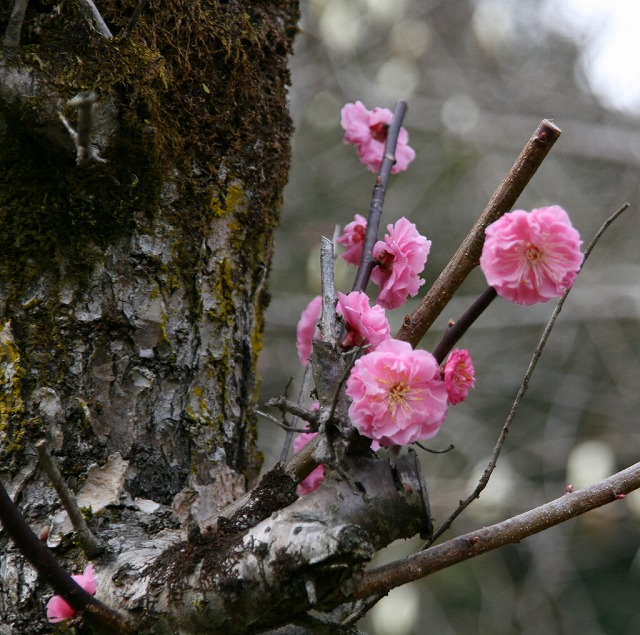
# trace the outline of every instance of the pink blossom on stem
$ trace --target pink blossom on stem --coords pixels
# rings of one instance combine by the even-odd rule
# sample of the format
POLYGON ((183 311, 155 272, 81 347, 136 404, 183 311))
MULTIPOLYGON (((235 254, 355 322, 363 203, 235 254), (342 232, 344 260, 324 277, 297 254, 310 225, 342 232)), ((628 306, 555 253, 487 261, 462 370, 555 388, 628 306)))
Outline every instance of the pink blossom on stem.
MULTIPOLYGON (((56 623, 71 618, 77 613, 61 596, 55 595, 47 602, 47 618, 49 622, 56 623)), ((91 595, 95 595, 97 586, 93 565, 89 563, 81 575, 71 575, 72 579, 91 595)))
POLYGON ((347 334, 342 343, 343 346, 358 346, 364 342, 371 346, 370 351, 383 341, 390 338, 390 327, 384 309, 378 305, 370 306, 369 299, 365 292, 355 291, 346 295, 338 291, 338 312, 343 315, 347 334))
POLYGON ((475 386, 474 368, 472 362, 469 352, 465 349, 454 349, 451 353, 444 367, 444 380, 445 386, 448 396, 449 403, 454 405, 466 400, 469 390, 475 386))
POLYGON ((312 299, 302 313, 296 329, 296 345, 299 358, 303 365, 307 364, 311 351, 312 341, 318 331, 317 324, 321 316, 322 306, 322 298, 318 295, 312 299))
MULTIPOLYGON (((388 127, 393 118, 393 114, 390 110, 383 108, 375 108, 369 112, 359 100, 354 103, 348 103, 341 109, 341 125, 345 132, 343 139, 345 143, 356 145, 361 162, 372 172, 378 172, 382 162, 388 127)), ((391 171, 396 174, 407 169, 408 165, 415 157, 415 151, 408 145, 409 135, 405 128, 401 126, 395 152, 396 161, 391 171)))
POLYGON ((352 423, 364 436, 378 440, 382 446, 409 444, 420 439, 426 439, 435 435, 444 421, 447 411, 447 393, 438 363, 430 352, 422 350, 413 350, 409 343, 394 339, 388 339, 380 344, 376 350, 360 358, 356 361, 346 384, 346 392, 352 401, 349 412, 352 423))
POLYGON ((342 234, 337 240, 338 243, 346 247, 346 251, 342 254, 342 258, 347 262, 355 265, 359 265, 362 255, 367 224, 367 220, 363 216, 356 214, 353 221, 345 226, 342 234))
POLYGON ((498 294, 510 301, 525 305, 548 301, 563 294, 576 278, 584 257, 580 250, 581 240, 578 232, 572 225, 566 212, 558 205, 534 209, 529 213, 520 209, 506 214, 486 228, 486 237, 480 263, 489 285, 495 288, 498 294))
POLYGON ((387 309, 393 309, 401 306, 406 302, 408 295, 415 296, 424 281, 418 277, 424 268, 432 243, 418 232, 416 226, 403 216, 394 225, 388 224, 384 241, 378 241, 374 247, 373 252, 374 259, 380 263, 373 269, 370 279, 380 287, 380 293, 376 302, 387 309))

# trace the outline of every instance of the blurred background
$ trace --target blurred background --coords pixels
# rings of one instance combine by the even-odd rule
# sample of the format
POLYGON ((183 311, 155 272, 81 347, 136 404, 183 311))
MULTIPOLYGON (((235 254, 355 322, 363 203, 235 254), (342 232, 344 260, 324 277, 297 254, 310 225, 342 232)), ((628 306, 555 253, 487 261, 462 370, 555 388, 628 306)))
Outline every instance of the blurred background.
MULTIPOLYGON (((368 209, 374 177, 359 163, 355 149, 342 143, 340 108, 348 101, 393 109, 398 98, 410 104, 405 124, 418 157, 406 172, 393 178, 385 202, 384 226, 405 215, 433 242, 420 297, 444 267, 542 118, 552 118, 564 132, 515 207, 525 209, 558 203, 566 209, 587 244, 604 220, 628 200, 632 208, 607 231, 576 282, 544 353, 487 490, 456 522, 444 539, 498 521, 562 495, 570 482, 577 489, 640 460, 640 221, 640 4, 635 0, 309 0, 303 3, 303 18, 292 65, 291 111, 296 126, 293 165, 275 251, 263 351, 261 355, 262 401, 281 393, 290 377, 295 379, 290 395, 297 391, 302 374, 295 350, 295 325, 306 303, 319 291, 318 242, 368 209)), ((513 546, 483 556, 392 592, 359 625, 371 635, 452 634, 640 634, 640 494, 626 499, 513 546)), ((453 444, 456 449, 442 456, 420 452, 437 527, 472 490, 486 464, 554 303, 522 308, 497 299, 460 343, 471 352, 476 368, 476 387, 466 402, 451 408, 447 422, 428 446, 437 449, 453 444)), ((487 285, 479 269, 472 274, 421 345, 430 350, 438 342, 449 318, 457 318, 487 285)), ((279 458, 285 433, 263 420, 259 436, 267 468, 279 458)), ((376 562, 392 560, 417 550, 421 542, 408 541, 390 546, 376 562)), ((349 291, 355 271, 338 261, 338 289, 349 291)), ((417 300, 391 314, 395 330, 417 300)))

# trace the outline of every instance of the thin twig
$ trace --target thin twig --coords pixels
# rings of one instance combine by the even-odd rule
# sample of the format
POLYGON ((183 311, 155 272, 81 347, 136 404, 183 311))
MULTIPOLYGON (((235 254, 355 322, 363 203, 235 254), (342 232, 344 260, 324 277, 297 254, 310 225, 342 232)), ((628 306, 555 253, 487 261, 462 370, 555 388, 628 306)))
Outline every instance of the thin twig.
POLYGON ((77 535, 78 543, 88 559, 92 559, 105 551, 106 545, 94 535, 87 525, 74 496, 67 486, 55 462, 48 449, 46 439, 40 439, 35 445, 40 463, 50 479, 68 515, 72 525, 77 535))
POLYGON ((552 121, 543 120, 540 124, 487 204, 482 214, 447 265, 414 312, 407 317, 395 338, 409 342, 415 348, 432 324, 440 314, 455 292, 478 263, 482 250, 486 227, 510 210, 562 132, 552 121))
MULTIPOLYGON (((444 532, 450 528, 453 522, 472 502, 478 498, 487 485, 496 465, 503 446, 510 429, 511 424, 523 399, 534 371, 565 301, 572 288, 570 286, 559 300, 544 330, 540 340, 533 354, 521 385, 495 445, 489 461, 477 485, 473 491, 467 498, 460 502, 458 506, 427 542, 425 548, 434 543, 444 532)), ((600 238, 606 229, 629 207, 629 203, 625 203, 622 207, 608 218, 596 233, 586 249, 583 262, 581 266, 580 271, 600 238)))
POLYGON ((91 624, 99 628, 99 632, 125 634, 134 632, 129 619, 123 614, 107 606, 98 600, 77 584, 30 528, 0 480, 0 521, 4 529, 20 551, 47 583, 76 611, 81 612, 91 624))
MULTIPOLYGON (((297 401, 298 405, 302 403, 305 396, 308 393, 311 375, 311 368, 309 363, 305 367, 297 401)), ((293 439, 293 430, 286 431, 286 433, 280 457, 280 461, 282 462, 286 461, 289 455, 290 449, 293 439)), ((291 421, 291 428, 296 428, 299 419, 295 414, 291 421)))
POLYGON ((112 39, 113 35, 102 17, 99 11, 92 0, 79 0, 82 8, 89 21, 93 21, 96 31, 101 35, 107 39, 112 39))
POLYGON ((269 400, 265 403, 266 406, 279 408, 281 411, 285 411, 290 413, 301 419, 310 423, 316 425, 318 417, 317 413, 309 410, 300 405, 296 402, 289 400, 284 396, 276 397, 269 400))
POLYGON ((398 137, 407 108, 406 102, 398 101, 392 120, 387 130, 383 159, 374 186, 368 217, 362 256, 353 286, 352 291, 366 291, 370 275, 375 263, 373 259, 373 248, 377 240, 378 233, 384 200, 392 168, 396 161, 395 153, 398 137))
POLYGON ((423 578, 433 573, 502 546, 520 542, 525 538, 592 510, 624 498, 626 494, 640 488, 640 462, 602 481, 576 492, 566 494, 555 500, 499 523, 458 537, 410 556, 366 572, 355 586, 349 599, 357 599, 388 592, 395 587, 423 578))
POLYGON ((268 413, 265 412, 258 409, 255 410, 256 414, 265 418, 272 423, 287 432, 292 434, 305 432, 309 431, 301 428, 297 428, 284 422, 279 420, 268 413))
POLYGON ((16 55, 20 44, 20 37, 26 11, 28 4, 28 0, 15 0, 12 12, 9 18, 3 40, 3 49, 8 58, 16 55))
POLYGON ((441 340, 432 353, 440 365, 451 350, 473 323, 486 309, 497 296, 496 290, 492 287, 488 287, 472 304, 459 319, 448 328, 441 340))

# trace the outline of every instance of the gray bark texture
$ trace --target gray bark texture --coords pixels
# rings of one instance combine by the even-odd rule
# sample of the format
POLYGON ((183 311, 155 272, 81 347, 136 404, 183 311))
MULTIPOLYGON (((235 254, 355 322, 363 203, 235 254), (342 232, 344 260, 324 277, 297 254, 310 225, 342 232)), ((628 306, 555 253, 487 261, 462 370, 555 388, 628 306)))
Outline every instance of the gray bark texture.
MULTIPOLYGON (((99 29, 83 3, 29 3, 20 29, 12 22, 9 52, 0 62, 0 479, 27 522, 69 573, 81 573, 90 554, 97 578, 96 599, 56 630, 77 633, 110 632, 93 619, 107 606, 119 632, 150 633, 358 632, 353 626, 340 626, 353 582, 374 552, 394 540, 430 531, 429 509, 419 466, 411 452, 392 465, 373 456, 359 437, 349 438, 344 397, 332 404, 344 377, 345 361, 329 343, 317 344, 312 361, 320 403, 321 435, 292 461, 271 470, 256 484, 260 461, 255 445, 256 360, 260 345, 273 238, 289 167, 291 123, 287 110, 288 60, 299 14, 296 0, 261 2, 210 0, 105 0, 94 5, 104 20, 99 29), (297 499, 296 483, 322 461, 326 466, 325 485, 309 496, 297 499), (61 502, 75 499, 80 509, 68 514, 61 502)), ((53 633, 44 608, 59 582, 42 563, 40 541, 17 545, 15 522, 0 527, 0 634, 53 633)), ((11 7, 0 8, 0 27, 7 31, 11 7)), ((3 513, 13 505, 5 495, 3 513)))

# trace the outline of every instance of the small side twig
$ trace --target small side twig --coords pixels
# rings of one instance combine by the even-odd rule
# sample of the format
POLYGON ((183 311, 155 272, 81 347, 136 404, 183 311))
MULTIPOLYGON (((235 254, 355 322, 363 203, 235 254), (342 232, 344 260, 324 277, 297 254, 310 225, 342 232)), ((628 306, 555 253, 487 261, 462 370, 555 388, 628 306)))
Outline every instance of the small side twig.
MULTIPOLYGON (((310 364, 306 364, 304 371, 302 381, 298 395, 297 403, 300 404, 309 390, 309 387, 311 375, 311 369, 310 364)), ((286 433, 280 457, 280 461, 283 462, 287 460, 292 442, 294 431, 289 429, 286 433)), ((293 419, 291 421, 291 428, 296 428, 298 420, 298 417, 294 415, 293 419)))
POLYGON ((396 161, 395 154, 398 137, 407 108, 406 102, 398 101, 392 120, 387 131, 383 160, 375 182, 368 217, 362 256, 351 291, 365 291, 373 268, 375 264, 373 257, 373 249, 377 239, 384 200, 392 168, 396 161))
MULTIPOLYGON (((426 544, 424 548, 428 547, 436 541, 439 536, 449 529, 456 518, 475 500, 479 497, 481 492, 485 489, 494 470, 512 423, 527 390, 530 381, 552 330, 572 287, 569 287, 559 300, 544 330, 540 340, 533 354, 518 392, 495 445, 489 461, 478 483, 472 493, 466 498, 460 502, 458 506, 438 529, 426 544)), ((629 207, 629 203, 625 203, 622 207, 608 218, 596 233, 586 249, 583 262, 580 271, 605 230, 629 207)))
POLYGON ((510 210, 526 186, 532 178, 555 142, 561 134, 561 130, 550 120, 543 120, 540 124, 487 204, 482 214, 447 265, 413 313, 407 317, 395 338, 408 342, 415 348, 470 272, 477 266, 482 250, 486 227, 510 210))
POLYGON ((8 21, 3 40, 3 49, 7 57, 12 57, 16 55, 20 44, 21 31, 26 11, 28 4, 28 0, 15 0, 12 12, 8 21))
POLYGON ((497 296, 496 290, 492 287, 488 287, 472 304, 459 319, 448 328, 441 340, 434 350, 433 354, 438 364, 442 364, 447 355, 475 321, 486 309, 497 296))
POLYGON ((67 486, 53 458, 48 449, 46 439, 40 439, 35 445, 40 463, 50 479, 67 513, 78 538, 78 543, 88 559, 92 559, 105 551, 106 545, 94 535, 87 525, 74 496, 67 486))
POLYGON ((264 404, 269 407, 275 407, 284 412, 288 412, 296 417, 314 425, 316 425, 318 417, 317 413, 306 409, 295 402, 288 399, 284 396, 281 396, 270 399, 264 404))

